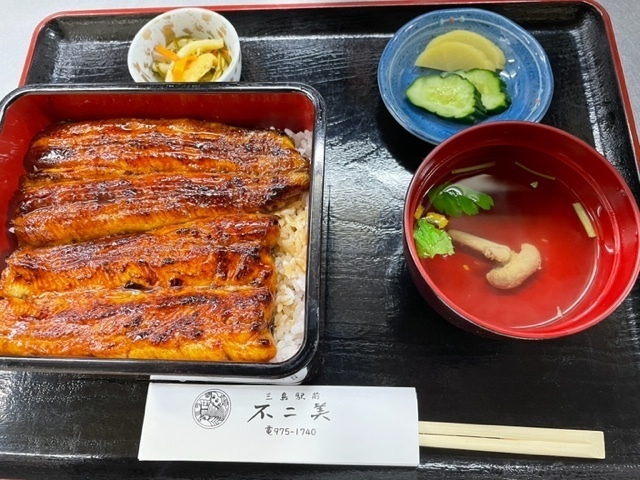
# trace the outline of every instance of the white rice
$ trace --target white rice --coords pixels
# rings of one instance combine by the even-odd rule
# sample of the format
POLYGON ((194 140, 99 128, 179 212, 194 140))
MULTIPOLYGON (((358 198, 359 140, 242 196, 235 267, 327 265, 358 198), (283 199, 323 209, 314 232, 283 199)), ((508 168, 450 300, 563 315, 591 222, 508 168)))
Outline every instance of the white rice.
MULTIPOLYGON (((281 210, 274 213, 279 217, 280 233, 274 252, 278 281, 276 296, 276 308, 274 316, 273 332, 278 352, 272 362, 281 362, 290 358, 298 352, 303 341, 304 335, 306 265, 308 234, 308 206, 309 194, 305 193, 281 210)), ((294 141, 298 150, 305 157, 310 158, 312 141, 310 131, 295 133, 289 130, 284 130, 294 141)))
POLYGON ((308 130, 300 132, 294 132, 288 129, 285 129, 285 133, 292 138, 295 144, 297 150, 304 156, 309 159, 311 158, 312 142, 312 133, 308 130))

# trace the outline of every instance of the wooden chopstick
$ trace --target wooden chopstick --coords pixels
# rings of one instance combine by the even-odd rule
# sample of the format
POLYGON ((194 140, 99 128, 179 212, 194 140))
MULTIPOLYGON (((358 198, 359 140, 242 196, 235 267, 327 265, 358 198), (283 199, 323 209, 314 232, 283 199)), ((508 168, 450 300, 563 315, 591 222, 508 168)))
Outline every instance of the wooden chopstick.
POLYGON ((536 455, 605 459, 604 433, 599 431, 511 426, 463 424, 457 423, 428 422, 419 422, 419 444, 424 447, 441 448, 536 455))

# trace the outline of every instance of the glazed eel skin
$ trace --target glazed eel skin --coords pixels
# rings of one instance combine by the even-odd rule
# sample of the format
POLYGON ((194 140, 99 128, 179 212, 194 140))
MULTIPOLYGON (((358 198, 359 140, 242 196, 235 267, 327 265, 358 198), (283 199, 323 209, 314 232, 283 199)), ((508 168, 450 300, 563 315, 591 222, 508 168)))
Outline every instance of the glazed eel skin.
POLYGON ((273 173, 308 169, 309 161, 297 152, 290 137, 276 130, 245 129, 207 121, 182 119, 174 120, 116 119, 74 123, 60 123, 42 132, 33 142, 26 161, 34 166, 35 171, 26 177, 26 184, 37 184, 49 181, 80 180, 95 178, 113 178, 130 175, 165 172, 214 171, 224 173, 240 173, 257 176, 269 172, 273 173))
POLYGON ((242 287, 219 289, 196 287, 181 287, 144 292, 129 290, 109 290, 58 292, 45 293, 29 299, 9 298, 0 299, 0 352, 5 355, 38 356, 165 359, 180 360, 261 362, 274 358, 276 347, 269 327, 273 311, 273 293, 266 287, 242 287))
POLYGON ((16 215, 13 219, 13 227, 20 244, 38 247, 86 241, 110 235, 134 233, 229 212, 269 212, 281 207, 292 199, 308 189, 310 180, 309 172, 294 171, 280 174, 246 177, 223 173, 148 174, 119 179, 76 181, 53 183, 38 187, 23 187, 16 215))
POLYGON ((0 355, 162 359, 183 360, 258 362, 270 361, 277 352, 271 330, 278 276, 272 252, 279 234, 278 218, 270 214, 308 190, 310 183, 310 162, 296 151, 290 138, 278 131, 235 128, 209 121, 121 119, 57 124, 35 137, 25 161, 34 167, 23 179, 12 224, 19 247, 7 260, 7 266, 0 279, 0 355))
POLYGON ((114 236, 82 243, 39 248, 21 247, 6 259, 7 265, 0 278, 0 297, 26 297, 50 291, 64 291, 80 289, 119 288, 151 289, 156 287, 195 286, 239 286, 243 285, 266 286, 274 291, 277 278, 271 249, 276 245, 279 231, 277 216, 258 214, 228 214, 194 221, 186 224, 174 225, 135 235, 114 236))

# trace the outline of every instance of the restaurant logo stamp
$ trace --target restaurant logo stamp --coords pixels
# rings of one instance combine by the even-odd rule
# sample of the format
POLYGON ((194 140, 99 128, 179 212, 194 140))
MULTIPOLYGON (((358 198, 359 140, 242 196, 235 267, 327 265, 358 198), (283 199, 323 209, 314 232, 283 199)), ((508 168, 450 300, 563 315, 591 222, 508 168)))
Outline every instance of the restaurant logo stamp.
POLYGON ((204 428, 211 429, 219 427, 224 424, 230 414, 231 408, 231 401, 229 397, 224 391, 217 389, 211 389, 204 392, 197 397, 192 407, 193 417, 197 424, 204 428))

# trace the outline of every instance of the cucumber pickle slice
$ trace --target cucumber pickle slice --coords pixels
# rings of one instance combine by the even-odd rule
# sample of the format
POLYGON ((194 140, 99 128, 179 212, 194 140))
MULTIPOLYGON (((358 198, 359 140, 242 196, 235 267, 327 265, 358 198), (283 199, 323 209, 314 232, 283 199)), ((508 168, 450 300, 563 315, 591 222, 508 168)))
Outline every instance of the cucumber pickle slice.
POLYGON ((416 106, 422 108, 443 118, 465 123, 474 123, 483 119, 487 113, 482 101, 481 93, 470 81, 457 74, 450 74, 445 76, 439 75, 428 75, 417 77, 405 91, 406 98, 416 106))
POLYGON ((511 100, 508 94, 506 84, 499 74, 493 71, 482 69, 473 69, 466 71, 457 71, 453 73, 470 81, 478 90, 481 94, 482 103, 489 114, 496 114, 504 111, 511 105, 511 100))

